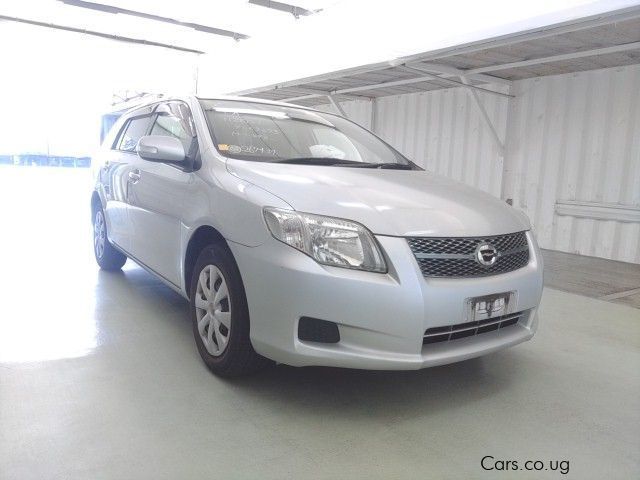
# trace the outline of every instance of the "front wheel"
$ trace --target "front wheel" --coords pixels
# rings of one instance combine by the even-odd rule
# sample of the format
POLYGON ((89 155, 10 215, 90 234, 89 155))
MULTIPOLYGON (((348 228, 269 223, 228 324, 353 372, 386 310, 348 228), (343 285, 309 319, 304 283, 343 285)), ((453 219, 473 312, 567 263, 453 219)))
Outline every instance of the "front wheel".
POLYGON ((205 247, 198 257, 191 279, 190 300, 194 336, 199 353, 209 369, 218 375, 226 377, 241 376, 257 370, 269 364, 268 360, 256 353, 251 344, 249 336, 250 328, 248 307, 240 273, 231 253, 225 245, 215 244, 205 247))
POLYGON ((93 230, 93 238, 94 252, 97 263, 102 269, 111 271, 120 269, 125 264, 127 257, 120 252, 109 242, 107 234, 107 228, 103 210, 99 207, 94 215, 93 230))

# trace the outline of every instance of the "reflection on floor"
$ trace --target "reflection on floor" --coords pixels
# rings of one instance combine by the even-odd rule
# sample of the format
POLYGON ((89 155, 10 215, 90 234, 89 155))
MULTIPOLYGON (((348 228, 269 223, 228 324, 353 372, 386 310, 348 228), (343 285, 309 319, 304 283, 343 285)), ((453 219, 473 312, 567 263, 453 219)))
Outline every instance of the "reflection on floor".
MULTIPOLYGON (((256 376, 229 382, 211 375, 202 364, 194 346, 186 301, 132 263, 121 273, 99 272, 92 258, 88 206, 90 187, 86 172, 24 169, 20 172, 0 169, 0 214, 4 222, 0 266, 0 479, 51 479, 324 478, 496 478, 496 472, 484 471, 479 463, 486 454, 503 460, 569 460, 571 478, 634 478, 639 470, 640 390, 640 310, 547 288, 540 311, 540 329, 533 341, 480 359, 414 372, 368 372, 338 369, 274 367, 256 376)), ((558 478, 558 472, 520 472, 522 478, 558 478)))

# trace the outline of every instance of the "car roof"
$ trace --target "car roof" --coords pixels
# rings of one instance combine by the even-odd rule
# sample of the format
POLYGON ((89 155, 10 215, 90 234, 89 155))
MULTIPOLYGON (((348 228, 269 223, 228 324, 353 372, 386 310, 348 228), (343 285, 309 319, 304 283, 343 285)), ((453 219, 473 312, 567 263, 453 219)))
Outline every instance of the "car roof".
POLYGON ((293 108, 322 113, 331 113, 308 107, 289 103, 273 101, 264 99, 241 96, 217 95, 210 96, 188 95, 176 95, 174 96, 159 96, 137 104, 128 109, 123 112, 123 115, 129 115, 137 110, 149 107, 158 103, 175 100, 182 101, 190 99, 194 99, 198 101, 203 100, 211 100, 234 101, 252 103, 256 103, 293 108))

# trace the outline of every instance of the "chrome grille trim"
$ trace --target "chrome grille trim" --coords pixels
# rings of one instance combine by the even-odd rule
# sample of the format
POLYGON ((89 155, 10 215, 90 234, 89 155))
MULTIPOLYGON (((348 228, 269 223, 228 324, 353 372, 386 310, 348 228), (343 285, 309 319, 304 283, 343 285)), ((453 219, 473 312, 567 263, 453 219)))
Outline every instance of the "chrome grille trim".
POLYGON ((509 327, 518 324, 524 312, 518 312, 488 319, 460 324, 438 327, 433 327, 426 330, 423 339, 423 344, 429 344, 449 341, 485 333, 509 327))
POLYGON ((529 247, 525 231, 516 233, 486 237, 455 237, 447 238, 425 237, 411 237, 406 239, 420 267, 422 274, 426 277, 476 277, 509 272, 526 266, 529 261, 529 247), (475 260, 475 247, 484 242, 490 243, 497 251, 495 264, 488 266, 482 265, 475 260))
MULTIPOLYGON (((449 254, 427 253, 414 253, 414 256, 418 259, 429 259, 433 258, 448 259, 474 259, 474 254, 449 254)), ((511 255, 520 252, 528 251, 528 246, 523 246, 501 252, 499 251, 497 255, 498 257, 507 255, 511 255)))

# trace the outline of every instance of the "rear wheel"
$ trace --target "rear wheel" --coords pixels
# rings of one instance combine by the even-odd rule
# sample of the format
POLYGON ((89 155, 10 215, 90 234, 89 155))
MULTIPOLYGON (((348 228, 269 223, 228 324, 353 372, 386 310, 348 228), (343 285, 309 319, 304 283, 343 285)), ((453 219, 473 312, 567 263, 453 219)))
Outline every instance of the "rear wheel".
POLYGON ((94 231, 93 236, 94 252, 97 263, 103 270, 119 270, 125 264, 127 257, 120 252, 109 242, 107 234, 107 228, 103 211, 100 207, 95 213, 94 217, 93 228, 94 231))
POLYGON ((207 367, 218 375, 228 377, 239 376, 253 372, 267 365, 271 362, 255 352, 249 339, 250 323, 246 297, 239 270, 228 248, 221 244, 213 244, 204 248, 198 257, 191 279, 190 298, 193 332, 198 350, 207 367))

